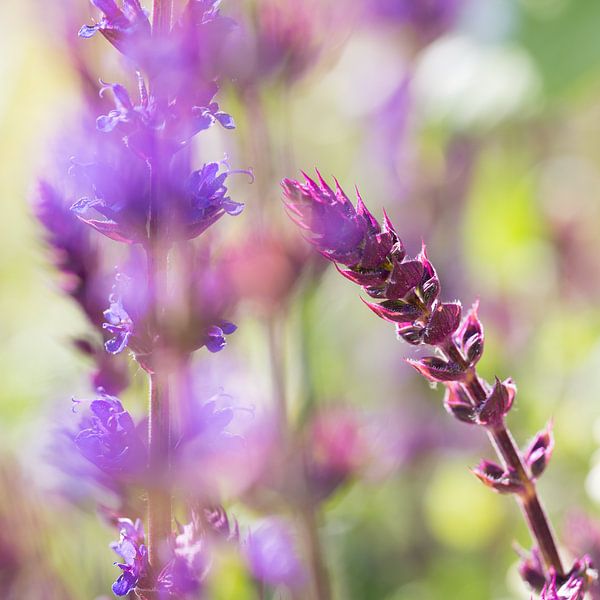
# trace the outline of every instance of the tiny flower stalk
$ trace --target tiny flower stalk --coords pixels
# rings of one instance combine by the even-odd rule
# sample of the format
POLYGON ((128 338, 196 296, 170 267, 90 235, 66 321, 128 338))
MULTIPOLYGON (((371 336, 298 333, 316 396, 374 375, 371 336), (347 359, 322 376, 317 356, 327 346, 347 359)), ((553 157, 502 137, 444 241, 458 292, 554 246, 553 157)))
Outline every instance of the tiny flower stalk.
MULTIPOLYGON (((549 521, 537 494, 536 480, 542 473, 554 448, 550 427, 539 433, 524 452, 520 451, 505 423, 505 418, 513 404, 517 388, 511 380, 496 380, 492 386, 478 375, 476 366, 483 352, 485 332, 477 314, 477 303, 462 319, 460 302, 442 302, 439 298, 441 287, 436 271, 427 256, 425 246, 414 259, 408 258, 403 244, 386 214, 381 225, 366 208, 359 193, 356 208, 337 183, 334 191, 318 173, 318 183, 305 174, 305 182, 286 179, 282 182, 286 207, 291 217, 304 231, 305 236, 324 257, 334 263, 342 275, 359 285, 372 300, 364 301, 375 314, 395 325, 398 337, 413 345, 427 345, 435 348, 436 354, 407 362, 430 382, 441 383, 446 387, 445 408, 453 416, 464 423, 484 428, 502 464, 484 461, 473 471, 480 480, 497 492, 514 494, 521 507, 535 544, 533 552, 541 557, 537 591, 545 584, 547 590, 570 581, 585 581, 587 571, 578 563, 569 572, 564 568, 549 521)), ((571 583, 570 587, 580 589, 584 584, 571 583)))

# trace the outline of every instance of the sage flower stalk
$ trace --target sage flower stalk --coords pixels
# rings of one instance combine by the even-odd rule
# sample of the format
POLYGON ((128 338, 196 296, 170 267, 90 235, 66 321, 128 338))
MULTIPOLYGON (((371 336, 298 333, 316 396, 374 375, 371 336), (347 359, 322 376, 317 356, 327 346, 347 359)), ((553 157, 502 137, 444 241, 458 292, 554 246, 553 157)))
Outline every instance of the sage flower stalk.
POLYGON ((512 494, 520 505, 534 542, 533 552, 542 557, 529 572, 528 583, 543 585, 542 598, 566 598, 573 600, 581 599, 591 573, 588 559, 584 557, 568 569, 564 567, 552 529, 537 493, 536 482, 546 467, 554 446, 550 426, 539 433, 524 451, 519 449, 506 425, 505 419, 514 402, 516 387, 511 378, 488 383, 477 373, 477 364, 484 350, 484 330, 474 305, 463 317, 461 303, 440 301, 441 284, 436 271, 427 255, 425 245, 416 257, 410 259, 391 221, 385 213, 382 225, 369 212, 357 190, 358 201, 355 207, 337 182, 333 190, 318 173, 318 182, 304 174, 305 182, 287 179, 282 182, 286 207, 292 219, 304 230, 306 239, 327 259, 335 264, 342 275, 360 286, 370 299, 364 303, 379 317, 394 324, 398 337, 412 345, 430 346, 435 353, 417 360, 408 358, 408 363, 429 381, 443 384, 446 390, 444 403, 447 411, 462 423, 484 428, 501 462, 482 461, 474 470, 475 476, 496 492, 512 494))

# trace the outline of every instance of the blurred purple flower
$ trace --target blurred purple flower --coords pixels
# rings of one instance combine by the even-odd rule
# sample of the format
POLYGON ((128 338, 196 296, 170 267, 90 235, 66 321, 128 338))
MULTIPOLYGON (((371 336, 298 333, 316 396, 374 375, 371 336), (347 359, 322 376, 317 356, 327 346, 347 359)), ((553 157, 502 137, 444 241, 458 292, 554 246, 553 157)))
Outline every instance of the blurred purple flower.
POLYGON ((148 17, 138 0, 122 0, 122 7, 118 6, 115 0, 91 0, 92 4, 103 13, 103 17, 95 24, 82 26, 78 35, 83 38, 90 38, 98 31, 112 44, 124 54, 128 54, 134 50, 136 45, 145 38, 149 38, 151 31, 148 17))
POLYGON ((206 163, 200 170, 192 172, 187 183, 186 205, 181 216, 182 224, 187 239, 195 238, 225 214, 235 216, 240 214, 243 209, 243 204, 233 201, 227 194, 227 189, 225 185, 225 180, 232 172, 227 170, 219 174, 219 163, 206 163))
POLYGON ((39 184, 35 200, 36 216, 45 229, 46 242, 53 251, 54 262, 59 271, 65 275, 64 289, 78 304, 92 323, 97 325, 101 322, 102 307, 106 293, 106 281, 100 270, 100 255, 98 246, 91 241, 89 231, 69 210, 69 199, 50 183, 42 180, 39 184))
MULTIPOLYGON (((129 478, 139 476, 146 467, 147 452, 131 416, 123 407, 120 401, 115 397, 103 394, 98 398, 91 401, 89 407, 92 415, 84 417, 79 425, 79 431, 73 440, 83 456, 103 471, 114 476, 129 478)), ((77 406, 83 401, 76 401, 77 406)))
POLYGON ((95 368, 91 375, 91 382, 93 390, 102 389, 110 395, 117 395, 127 387, 129 383, 129 375, 127 362, 119 359, 112 355, 107 353, 105 347, 86 337, 79 337, 74 342, 75 347, 83 354, 90 357, 94 362, 95 368))
POLYGON ((147 228, 150 200, 150 170, 148 165, 143 161, 131 156, 120 142, 99 134, 92 134, 89 139, 89 150, 82 152, 83 156, 73 160, 70 172, 78 198, 72 203, 71 210, 82 221, 111 239, 127 243, 144 243, 148 238, 147 228))
POLYGON ((157 585, 161 592, 168 594, 168 597, 175 597, 198 592, 207 573, 210 565, 210 560, 205 535, 194 519, 190 523, 180 526, 179 534, 175 538, 172 551, 173 556, 158 576, 157 585))
POLYGON ((397 23, 410 29, 421 43, 428 43, 447 31, 455 24, 465 0, 364 0, 367 14, 376 19, 386 23, 397 23))
MULTIPOLYGON (((135 159, 126 160, 121 149, 113 147, 114 152, 105 154, 102 160, 88 163, 75 163, 72 168, 86 194, 78 199, 71 208, 80 219, 108 237, 119 242, 145 244, 149 243, 148 222, 150 211, 150 170, 147 164, 135 159)), ((244 205, 234 201, 228 196, 225 181, 229 174, 243 172, 251 175, 250 171, 226 171, 218 173, 219 163, 207 163, 199 170, 192 172, 184 186, 175 180, 181 175, 174 171, 161 182, 168 189, 169 206, 161 206, 162 231, 168 240, 194 239, 224 215, 240 215, 244 205)))
POLYGON ((147 287, 141 280, 146 267, 136 256, 131 256, 129 263, 126 267, 127 271, 132 273, 132 277, 120 271, 116 275, 113 290, 108 299, 110 307, 104 311, 104 319, 103 328, 110 338, 105 342, 105 350, 110 354, 117 354, 128 348, 133 352, 140 365, 147 370, 151 367, 153 340, 149 332, 147 324, 148 320, 151 316, 151 309, 147 287))
POLYGON ((203 519, 205 522, 208 533, 213 533, 219 540, 227 542, 240 542, 240 534, 239 525, 236 519, 230 517, 222 506, 216 506, 203 509, 203 519))
POLYGON ((327 497, 341 485, 358 472, 367 460, 368 444, 364 431, 364 424, 357 413, 346 407, 338 406, 319 411, 314 416, 309 426, 305 449, 305 466, 307 481, 315 498, 320 501, 327 497))
POLYGON ((243 467, 246 443, 244 439, 231 431, 233 427, 234 411, 232 407, 225 405, 219 396, 215 396, 199 404, 195 398, 186 399, 188 406, 185 420, 181 425, 180 433, 173 451, 173 466, 175 481, 190 494, 206 502, 214 502, 214 496, 223 485, 229 487, 230 479, 239 479, 238 470, 243 467))
POLYGON ((232 323, 223 320, 218 326, 216 325, 209 327, 207 334, 205 345, 208 350, 213 353, 219 352, 221 350, 226 346, 226 342, 225 335, 229 335, 235 332, 238 327, 232 323))
POLYGON ((173 154, 185 147, 193 136, 217 122, 227 129, 234 129, 235 125, 231 116, 220 110, 218 104, 213 100, 218 88, 211 82, 200 88, 201 92, 196 94, 193 99, 179 97, 166 105, 159 103, 155 97, 148 92, 144 79, 138 73, 139 96, 138 103, 134 104, 126 88, 119 84, 104 84, 100 91, 111 90, 114 100, 115 108, 105 115, 99 116, 96 122, 97 129, 104 133, 109 133, 116 129, 123 135, 122 139, 129 148, 142 159, 152 162, 157 159, 157 139, 160 135, 162 150, 173 154))
POLYGON ((129 519, 118 519, 118 524, 120 527, 120 538, 118 542, 111 543, 111 549, 122 558, 123 562, 114 562, 122 570, 122 574, 118 578, 112 585, 113 592, 118 596, 125 596, 137 586, 138 582, 146 573, 148 566, 148 562, 147 549, 145 545, 145 537, 142 523, 138 518, 134 523, 129 519))
POLYGON ((322 24, 331 21, 329 13, 325 16, 322 3, 310 1, 294 5, 276 0, 262 0, 251 7, 245 16, 240 15, 241 24, 232 34, 224 55, 225 69, 233 78, 235 85, 245 89, 267 81, 280 79, 283 83, 288 85, 299 79, 316 61, 321 50, 323 34, 322 24))
POLYGON ((106 320, 102 327, 110 334, 115 336, 105 343, 105 348, 108 353, 113 354, 117 354, 123 351, 127 347, 129 339, 133 333, 134 329, 132 319, 123 307, 121 298, 117 294, 112 294, 109 299, 110 303, 110 308, 104 311, 104 316, 106 320))
POLYGON ((271 518, 266 520, 249 534, 245 548, 247 558, 251 572, 255 578, 269 585, 277 585, 281 584, 291 587, 297 586, 304 581, 306 574, 297 552, 289 526, 286 522, 278 518, 271 518))

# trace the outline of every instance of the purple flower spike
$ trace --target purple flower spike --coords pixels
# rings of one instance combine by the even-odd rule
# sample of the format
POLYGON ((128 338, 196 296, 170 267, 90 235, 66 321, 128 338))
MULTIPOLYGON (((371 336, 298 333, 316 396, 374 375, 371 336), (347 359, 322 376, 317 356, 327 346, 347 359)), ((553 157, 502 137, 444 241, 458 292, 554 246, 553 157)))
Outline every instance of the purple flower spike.
POLYGON ((249 535, 246 548, 249 565, 253 576, 267 584, 272 585, 283 584, 292 587, 301 583, 305 579, 305 574, 295 549, 292 536, 286 523, 280 519, 274 518, 267 520, 249 535))
POLYGON ((554 446, 554 440, 552 432, 552 425, 550 422, 545 429, 537 434, 532 441, 525 452, 524 457, 525 463, 529 468, 533 478, 538 478, 544 471, 551 457, 554 446))
POLYGON ((103 394, 101 397, 90 402, 91 416, 83 419, 80 425, 80 430, 74 439, 76 446, 84 457, 103 471, 113 475, 128 477, 139 476, 145 468, 146 462, 146 449, 137 431, 131 415, 124 409, 120 401, 115 397, 103 394))
MULTIPOLYGON (((395 324, 398 336, 411 345, 431 345, 437 354, 406 361, 431 383, 442 383, 446 386, 445 408, 459 421, 485 427, 503 466, 485 460, 473 471, 479 479, 497 492, 517 494, 531 532, 547 569, 543 576, 554 570, 562 584, 566 579, 558 548, 536 492, 535 480, 545 467, 552 449, 552 441, 549 431, 539 433, 523 457, 505 425, 505 417, 513 405, 516 388, 511 378, 501 382, 497 377, 494 387, 478 375, 476 365, 483 353, 484 333, 477 314, 477 303, 460 321, 461 307, 459 302, 443 303, 439 301, 440 283, 435 270, 428 258, 424 243, 420 253, 412 260, 406 260, 404 248, 386 214, 382 228, 366 209, 360 196, 355 208, 338 186, 334 193, 320 177, 318 185, 306 176, 306 183, 283 180, 285 202, 292 218, 306 233, 308 239, 322 255, 334 262, 341 273, 362 287, 367 294, 378 302, 365 302, 380 317, 395 324), (354 238, 339 238, 339 231, 356 231, 354 238), (329 231, 328 223, 334 223, 336 227, 329 231), (522 457, 528 468, 523 468, 522 457)), ((555 598, 563 589, 569 591, 567 597, 578 598, 581 587, 576 581, 557 590, 557 582, 545 577, 547 598, 555 598)))
POLYGON ((123 561, 115 563, 123 572, 111 587, 116 596, 125 596, 136 587, 138 582, 146 573, 148 565, 148 560, 143 527, 139 519, 134 523, 128 519, 119 519, 118 523, 120 526, 120 541, 111 543, 111 549, 121 557, 123 561))

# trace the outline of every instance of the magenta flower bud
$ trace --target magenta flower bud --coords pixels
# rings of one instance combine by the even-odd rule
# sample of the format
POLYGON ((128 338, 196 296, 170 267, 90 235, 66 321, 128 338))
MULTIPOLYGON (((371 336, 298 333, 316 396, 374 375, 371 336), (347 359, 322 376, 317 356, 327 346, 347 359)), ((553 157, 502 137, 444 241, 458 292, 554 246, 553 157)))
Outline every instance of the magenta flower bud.
POLYGON ((455 302, 451 303, 440 303, 434 311, 430 319, 424 332, 424 342, 431 345, 441 345, 459 326, 461 314, 461 306, 460 302, 455 302))
POLYGON ((545 429, 537 434, 529 445, 524 455, 525 464, 529 467, 532 477, 537 478, 543 473, 551 457, 554 446, 554 439, 552 433, 552 425, 550 422, 545 429))
POLYGON ((328 185, 317 171, 319 184, 303 173, 306 183, 286 179, 282 181, 286 206, 292 220, 308 232, 308 239, 325 258, 349 266, 357 265, 361 262, 362 249, 367 231, 367 222, 358 215, 354 207, 337 182, 335 193, 328 185))
POLYGON ((518 566, 518 570, 521 577, 533 590, 540 592, 546 584, 546 577, 541 555, 538 549, 534 547, 529 554, 524 550, 517 548, 517 551, 520 555, 521 559, 518 566))
POLYGON ((423 277, 424 269, 422 262, 418 260, 400 262, 395 260, 392 271, 387 280, 386 293, 386 297, 392 300, 402 298, 420 283, 423 277))
POLYGON ((506 415, 510 410, 512 406, 516 392, 516 387, 510 378, 501 383, 497 377, 495 384, 491 392, 489 393, 487 398, 481 406, 478 413, 478 422, 482 425, 484 425, 493 429, 501 425, 506 415))
POLYGON ((367 209, 358 191, 355 208, 337 182, 335 192, 330 188, 318 172, 319 184, 304 174, 306 183, 287 179, 283 181, 285 203, 291 218, 305 231, 308 239, 325 258, 337 264, 342 275, 361 286, 370 297, 383 302, 379 304, 366 303, 379 316, 397 324, 398 335, 413 345, 424 343, 437 344, 453 334, 460 322, 460 304, 449 303, 436 308, 440 287, 435 270, 427 257, 425 245, 415 259, 407 260, 403 245, 386 213, 381 226, 367 209))
POLYGON ((464 372, 460 366, 454 363, 435 356, 430 356, 419 360, 409 359, 405 361, 431 382, 445 382, 461 380, 464 376, 464 372))
POLYGON ((477 314, 479 304, 477 301, 465 316, 459 327, 456 331, 454 338, 463 355, 471 367, 479 361, 483 353, 484 343, 484 330, 477 314))
POLYGON ((447 382, 444 403, 447 412, 460 421, 469 424, 475 424, 476 420, 477 412, 463 386, 452 382, 447 382))
POLYGON ((483 460, 478 466, 473 469, 473 473, 487 486, 499 493, 519 493, 523 491, 523 485, 518 476, 511 467, 507 470, 491 461, 483 460))

